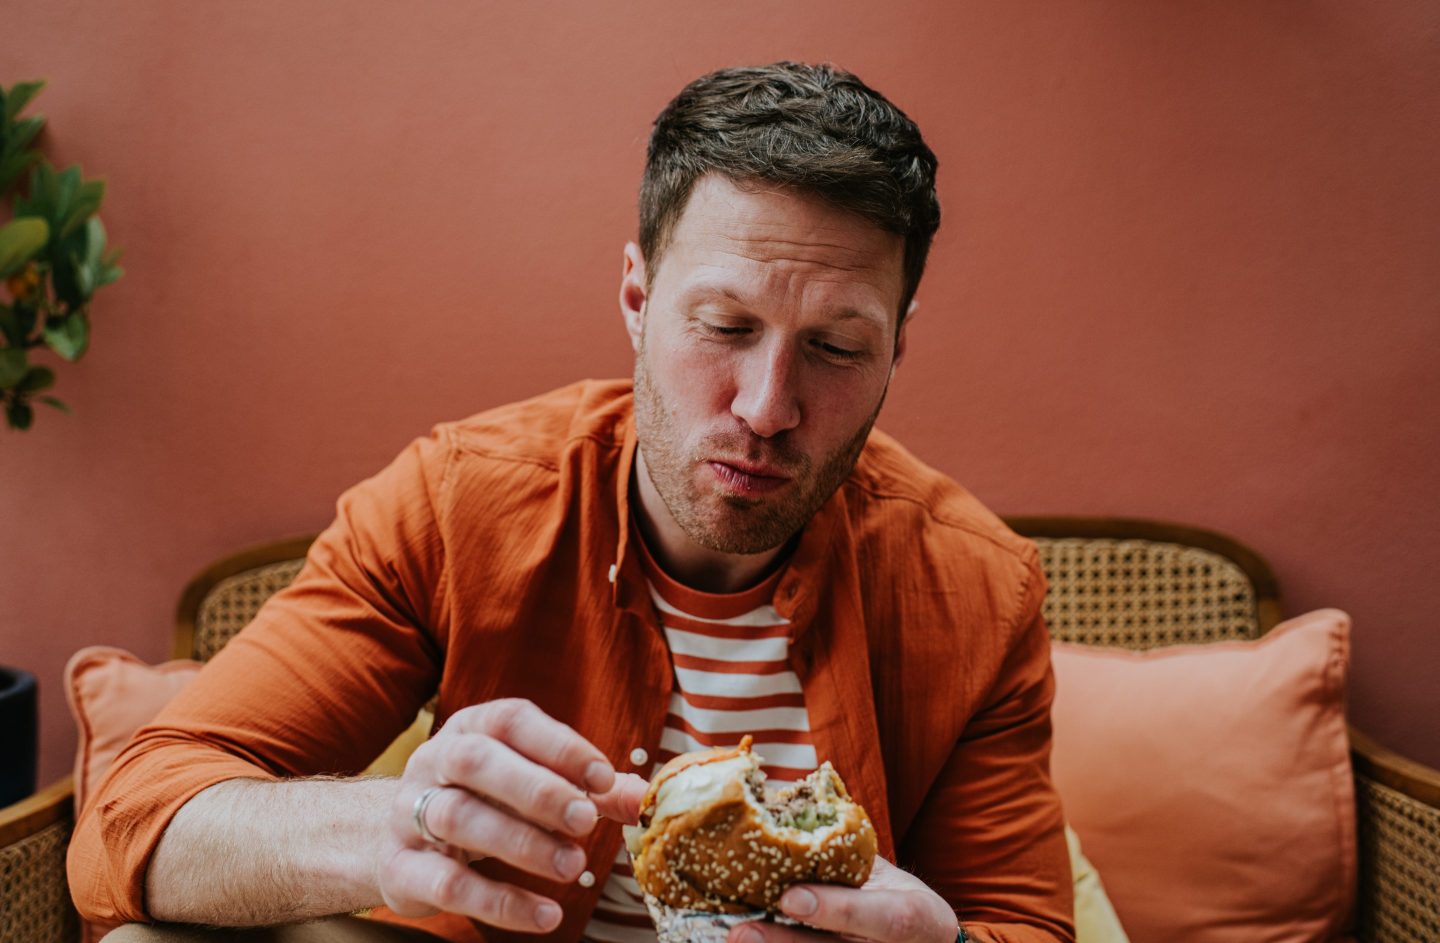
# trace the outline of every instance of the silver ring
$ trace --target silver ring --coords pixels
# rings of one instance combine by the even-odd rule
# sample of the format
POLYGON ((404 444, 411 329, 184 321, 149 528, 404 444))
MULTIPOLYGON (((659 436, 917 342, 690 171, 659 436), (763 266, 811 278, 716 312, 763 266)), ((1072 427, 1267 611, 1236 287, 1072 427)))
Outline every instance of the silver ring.
POLYGON ((426 823, 425 814, 428 805, 435 795, 443 790, 445 786, 433 786, 424 790, 417 798, 413 807, 413 820, 417 831, 421 838, 431 844, 444 844, 429 829, 426 823))

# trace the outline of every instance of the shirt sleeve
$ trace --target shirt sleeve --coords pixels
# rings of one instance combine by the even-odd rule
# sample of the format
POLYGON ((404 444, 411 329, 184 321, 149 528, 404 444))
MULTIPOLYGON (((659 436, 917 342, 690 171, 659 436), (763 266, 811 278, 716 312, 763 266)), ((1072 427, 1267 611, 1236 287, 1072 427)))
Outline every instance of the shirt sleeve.
POLYGON ((239 778, 266 780, 320 774, 355 775, 410 723, 437 686, 445 637, 446 561, 437 513, 450 464, 447 433, 444 426, 410 444, 385 470, 341 495, 334 521, 315 541, 295 582, 266 601, 257 615, 150 724, 137 731, 79 813, 67 858, 68 881, 78 910, 85 919, 110 922, 147 920, 143 884, 150 859, 172 817, 192 796, 219 782, 239 778))
POLYGON ((900 861, 911 866, 953 906, 969 940, 985 943, 1073 943, 1073 888, 1061 804, 1049 775, 1051 731, 1049 711, 1054 692, 1049 636, 1040 610, 1046 586, 1037 560, 1033 562, 1018 614, 1012 625, 1012 643, 985 706, 971 718, 927 797, 900 850, 900 861))

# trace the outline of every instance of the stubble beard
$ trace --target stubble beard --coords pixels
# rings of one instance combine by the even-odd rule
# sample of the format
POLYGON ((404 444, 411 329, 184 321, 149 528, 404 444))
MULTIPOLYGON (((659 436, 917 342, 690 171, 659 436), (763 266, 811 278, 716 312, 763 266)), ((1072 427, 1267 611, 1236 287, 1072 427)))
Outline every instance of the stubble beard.
POLYGON ((688 454, 672 414, 649 376, 642 336, 634 373, 634 405, 637 436, 648 476, 670 514, 688 538, 713 551, 734 554, 757 554, 779 547, 799 532, 851 473, 884 401, 883 391, 879 404, 854 435, 826 457, 817 474, 809 457, 774 438, 767 440, 746 432, 707 437, 696 454, 688 454), (750 498, 721 492, 718 488, 707 493, 695 484, 696 464, 715 456, 740 457, 780 467, 792 478, 792 484, 775 497, 750 498))

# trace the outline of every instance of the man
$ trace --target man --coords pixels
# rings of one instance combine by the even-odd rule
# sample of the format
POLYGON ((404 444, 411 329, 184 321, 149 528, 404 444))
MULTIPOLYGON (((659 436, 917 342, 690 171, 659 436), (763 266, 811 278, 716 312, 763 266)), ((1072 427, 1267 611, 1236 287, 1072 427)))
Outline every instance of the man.
POLYGON ((313 546, 303 572, 124 753, 77 825, 69 866, 79 909, 91 917, 242 926, 277 924, 380 905, 449 939, 640 940, 648 935, 620 849, 619 822, 634 821, 646 775, 673 753, 753 734, 773 779, 796 779, 819 758, 831 759, 875 821, 882 857, 864 888, 794 887, 781 906, 810 930, 760 922, 732 930, 730 940, 1071 941, 1070 880, 1059 805, 1048 781, 1050 674, 1037 555, 965 492, 871 428, 905 348, 905 327, 938 218, 933 156, 908 118, 851 75, 832 68, 781 63, 708 74, 684 89, 655 122, 642 189, 640 244, 626 244, 619 302, 636 354, 633 384, 587 382, 438 428, 339 501, 337 519, 313 546), (400 779, 350 779, 438 690, 437 733, 415 753, 400 779))

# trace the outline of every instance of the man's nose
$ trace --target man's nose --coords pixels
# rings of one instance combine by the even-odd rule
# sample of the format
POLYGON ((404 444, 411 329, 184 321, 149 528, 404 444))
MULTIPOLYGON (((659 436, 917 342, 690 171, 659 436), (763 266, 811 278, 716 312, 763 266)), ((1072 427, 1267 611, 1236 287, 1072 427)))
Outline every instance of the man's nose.
POLYGON ((799 425, 801 414, 797 385, 795 354, 782 341, 754 348, 742 368, 735 397, 732 403, 732 413, 746 423, 755 434, 763 438, 769 438, 799 425))

